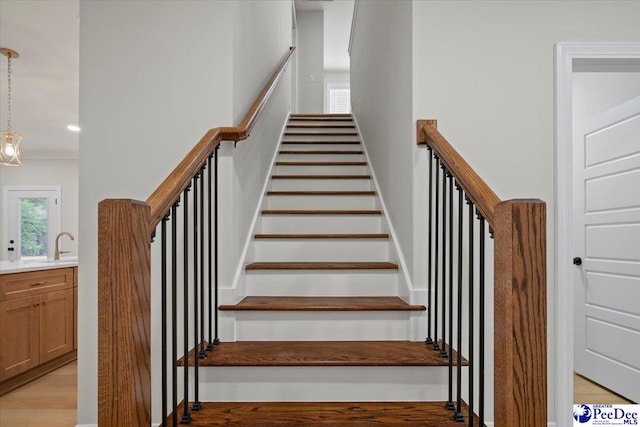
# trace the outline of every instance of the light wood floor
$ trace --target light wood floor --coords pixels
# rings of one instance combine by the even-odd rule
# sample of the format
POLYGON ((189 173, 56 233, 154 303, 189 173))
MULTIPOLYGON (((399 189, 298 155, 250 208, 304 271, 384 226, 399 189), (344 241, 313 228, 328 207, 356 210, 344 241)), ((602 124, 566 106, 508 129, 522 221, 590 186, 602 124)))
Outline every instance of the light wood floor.
POLYGON ((44 426, 51 427, 75 427, 77 418, 77 363, 73 362, 1 397, 0 398, 0 427, 40 427, 44 426))
POLYGON ((578 374, 574 374, 574 403, 589 404, 630 404, 631 402, 620 396, 578 374))
MULTIPOLYGON (((75 427, 77 417, 76 403, 77 395, 77 363, 73 362, 0 398, 0 427, 39 427, 43 426, 52 427, 75 427)), ((618 404, 627 404, 631 402, 600 386, 579 375, 574 374, 574 402, 589 404, 599 403, 618 404)))

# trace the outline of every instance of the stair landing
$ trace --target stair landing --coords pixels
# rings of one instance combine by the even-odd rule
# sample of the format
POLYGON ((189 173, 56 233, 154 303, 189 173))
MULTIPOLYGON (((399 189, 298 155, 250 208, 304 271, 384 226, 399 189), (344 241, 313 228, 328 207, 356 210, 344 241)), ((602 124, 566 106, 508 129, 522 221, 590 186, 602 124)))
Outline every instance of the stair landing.
MULTIPOLYGON (((247 426, 280 426, 284 425, 307 426, 321 425, 342 426, 385 426, 394 425, 411 426, 458 427, 465 424, 453 421, 453 411, 445 409, 445 402, 382 402, 378 403, 338 402, 256 402, 246 403, 240 402, 224 403, 204 402, 201 410, 193 413, 193 419, 189 425, 194 427, 220 425, 247 426)), ((462 410, 466 421, 467 407, 463 403, 462 410)), ((479 425, 477 418, 474 425, 479 425)))

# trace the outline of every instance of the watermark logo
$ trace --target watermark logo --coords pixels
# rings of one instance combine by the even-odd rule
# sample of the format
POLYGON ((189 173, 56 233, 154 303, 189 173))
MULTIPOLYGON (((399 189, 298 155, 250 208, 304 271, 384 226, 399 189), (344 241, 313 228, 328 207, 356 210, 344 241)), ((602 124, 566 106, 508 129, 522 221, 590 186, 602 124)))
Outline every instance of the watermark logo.
POLYGON ((592 409, 587 405, 582 404, 578 405, 574 405, 573 416, 574 420, 581 424, 585 423, 591 420, 592 416, 592 409))
POLYGON ((600 404, 586 405, 588 404, 576 404, 573 408, 574 427, 599 426, 640 426, 640 405, 622 405, 600 404))

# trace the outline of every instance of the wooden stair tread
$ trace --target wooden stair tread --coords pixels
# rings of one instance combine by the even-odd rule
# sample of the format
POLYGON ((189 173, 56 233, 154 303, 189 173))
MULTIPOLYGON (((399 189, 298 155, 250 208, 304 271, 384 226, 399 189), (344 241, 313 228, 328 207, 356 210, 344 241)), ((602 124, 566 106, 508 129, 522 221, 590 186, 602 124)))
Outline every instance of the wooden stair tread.
POLYGON ((307 121, 328 122, 353 122, 353 119, 350 117, 322 117, 312 116, 310 117, 293 117, 289 119, 290 122, 301 121, 307 121))
POLYGON ((381 234, 255 234, 254 239, 388 239, 390 234, 379 233, 381 234))
POLYGON ((277 161, 275 166, 365 166, 368 164, 364 161, 358 162, 315 162, 293 161, 277 161))
POLYGON ((359 134, 356 132, 285 132, 283 136, 356 136, 359 134))
POLYGON ((387 262, 254 262, 246 265, 246 270, 398 270, 398 264, 387 262))
POLYGON ((383 211, 379 210, 272 210, 266 209, 261 211, 261 215, 381 215, 383 211))
POLYGON ((291 118, 300 117, 352 117, 352 113, 292 113, 290 116, 291 118))
POLYGON ((271 179, 371 179, 371 175, 272 175, 271 179))
POLYGON ((220 305, 219 310, 266 311, 421 311, 425 310, 425 306, 419 305, 411 305, 397 297, 304 297, 268 296, 247 296, 237 304, 233 305, 220 305))
POLYGON ((318 155, 322 154, 339 155, 362 155, 364 151, 340 151, 332 150, 334 151, 314 150, 281 150, 278 154, 309 154, 318 155))
MULTIPOLYGON (((250 426, 313 426, 317 425, 362 427, 400 425, 405 426, 439 427, 458 427, 468 425, 468 407, 463 403, 461 408, 465 418, 465 423, 455 422, 452 411, 445 409, 445 402, 202 402, 202 409, 192 414, 193 418, 189 425, 195 427, 201 427, 219 425, 229 425, 241 427, 250 426)), ((475 417, 474 425, 479 425, 479 418, 475 417)), ((170 420, 166 425, 172 425, 170 420)))
MULTIPOLYGON (((206 359, 199 359, 199 366, 448 366, 448 358, 439 357, 439 351, 434 350, 423 342, 397 341, 240 341, 238 342, 223 342, 215 347, 215 351, 208 353, 206 359)), ((193 367, 193 350, 189 354, 189 365, 193 367)), ((454 366, 457 359, 457 352, 453 353, 454 366)), ((185 359, 180 359, 179 363, 182 367, 185 359)), ((468 362, 463 359, 463 366, 467 366, 468 362)))
POLYGON ((355 125, 331 125, 313 124, 307 125, 293 124, 289 124, 288 123, 287 128, 295 129, 304 128, 322 129, 333 128, 338 128, 342 129, 349 128, 355 128, 355 125))
POLYGON ((268 191, 266 195, 273 196, 296 196, 300 195, 319 196, 324 196, 328 195, 333 196, 373 196, 377 193, 374 191, 268 191))
POLYGON ((348 141, 342 140, 286 140, 281 142, 284 145, 359 145, 361 141, 357 140, 348 141))

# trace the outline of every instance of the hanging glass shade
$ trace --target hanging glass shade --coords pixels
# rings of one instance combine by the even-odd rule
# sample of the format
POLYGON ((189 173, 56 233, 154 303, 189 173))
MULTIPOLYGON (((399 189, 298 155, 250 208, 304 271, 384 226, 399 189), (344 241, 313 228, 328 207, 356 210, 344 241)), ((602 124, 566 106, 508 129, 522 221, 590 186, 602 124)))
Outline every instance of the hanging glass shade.
POLYGON ((9 166, 19 166, 22 164, 20 160, 20 145, 22 138, 22 134, 11 131, 11 64, 12 58, 19 58, 19 54, 15 51, 7 48, 0 48, 0 53, 8 58, 8 81, 7 100, 8 104, 7 129, 0 131, 0 165, 9 166))

